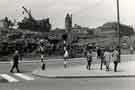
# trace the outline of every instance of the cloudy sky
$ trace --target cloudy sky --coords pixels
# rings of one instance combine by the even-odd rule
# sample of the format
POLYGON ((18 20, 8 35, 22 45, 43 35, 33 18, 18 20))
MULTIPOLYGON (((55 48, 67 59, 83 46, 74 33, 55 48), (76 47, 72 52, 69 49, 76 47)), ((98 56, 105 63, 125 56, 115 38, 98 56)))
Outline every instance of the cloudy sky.
MULTIPOLYGON (((116 21, 116 0, 0 0, 0 19, 4 18, 6 16, 10 17, 11 19, 16 18, 14 19, 20 20, 25 16, 27 16, 27 14, 23 15, 22 14, 23 9, 20 7, 24 6, 27 8, 31 8, 32 14, 36 19, 40 19, 49 17, 50 19, 51 25, 52 23, 53 28, 60 27, 60 28, 64 28, 64 20, 66 13, 72 13, 73 17, 73 24, 78 24, 83 26, 94 27, 99 26, 109 21, 116 21)), ((122 23, 130 25, 134 25, 135 23, 135 0, 120 0, 120 15, 121 23, 122 23)))

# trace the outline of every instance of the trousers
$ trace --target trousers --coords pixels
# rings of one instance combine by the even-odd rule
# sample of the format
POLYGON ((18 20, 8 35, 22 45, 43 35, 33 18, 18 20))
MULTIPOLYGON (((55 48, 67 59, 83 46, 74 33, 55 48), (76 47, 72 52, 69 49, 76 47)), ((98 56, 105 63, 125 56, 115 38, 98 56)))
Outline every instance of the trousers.
POLYGON ((17 72, 21 72, 19 70, 18 63, 13 63, 13 65, 10 71, 11 72, 13 72, 14 68, 16 68, 17 72))

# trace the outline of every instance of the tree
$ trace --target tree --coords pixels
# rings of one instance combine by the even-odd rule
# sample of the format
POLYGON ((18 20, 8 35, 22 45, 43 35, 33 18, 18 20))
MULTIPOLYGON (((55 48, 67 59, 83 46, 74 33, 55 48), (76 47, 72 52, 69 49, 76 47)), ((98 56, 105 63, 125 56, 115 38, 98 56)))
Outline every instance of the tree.
POLYGON ((6 16, 4 20, 6 22, 7 26, 7 28, 13 27, 14 25, 14 23, 10 20, 8 20, 10 19, 6 16))

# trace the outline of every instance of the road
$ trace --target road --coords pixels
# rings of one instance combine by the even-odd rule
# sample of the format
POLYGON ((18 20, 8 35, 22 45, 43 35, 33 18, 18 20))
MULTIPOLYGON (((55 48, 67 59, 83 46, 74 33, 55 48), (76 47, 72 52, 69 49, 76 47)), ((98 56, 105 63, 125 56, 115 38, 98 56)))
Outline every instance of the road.
POLYGON ((39 79, 32 81, 25 81, 17 83, 8 83, 10 84, 4 83, 0 84, 0 90, 134 90, 135 88, 135 78, 103 78, 99 79, 101 78, 95 79, 97 78, 91 79, 85 79, 87 78, 83 79, 53 79, 39 78, 39 79))
MULTIPOLYGON (((22 72, 22 74, 26 75, 30 77, 34 78, 34 80, 25 80, 21 78, 16 76, 13 74, 9 73, 10 64, 0 64, 0 74, 4 74, 3 73, 11 76, 20 81, 18 82, 5 82, 1 80, 0 83, 0 90, 135 90, 135 78, 85 78, 67 79, 59 79, 43 78, 34 76, 30 73, 35 69, 36 69, 40 67, 40 63, 23 63, 19 65, 22 72)), ((49 62, 48 61, 47 68, 53 68, 61 66, 63 66, 62 62, 55 63, 49 62)), ((71 66, 82 64, 84 64, 84 62, 74 62, 76 63, 72 63, 71 66)))

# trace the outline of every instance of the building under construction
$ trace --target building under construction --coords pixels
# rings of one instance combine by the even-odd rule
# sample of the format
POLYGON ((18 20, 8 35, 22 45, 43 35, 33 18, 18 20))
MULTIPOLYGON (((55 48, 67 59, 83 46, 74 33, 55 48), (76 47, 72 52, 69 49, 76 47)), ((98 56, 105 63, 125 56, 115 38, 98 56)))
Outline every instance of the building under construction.
POLYGON ((31 14, 31 10, 26 9, 23 5, 22 9, 24 10, 23 13, 24 15, 24 13, 28 14, 28 17, 24 17, 24 19, 20 22, 18 24, 20 29, 27 29, 36 31, 41 32, 47 32, 51 30, 51 25, 49 19, 49 18, 44 19, 40 20, 36 20, 31 14))

